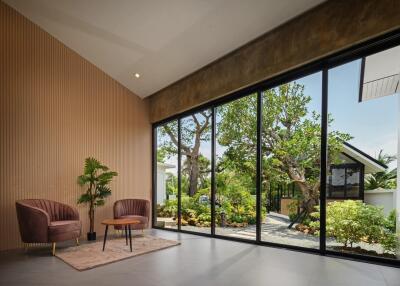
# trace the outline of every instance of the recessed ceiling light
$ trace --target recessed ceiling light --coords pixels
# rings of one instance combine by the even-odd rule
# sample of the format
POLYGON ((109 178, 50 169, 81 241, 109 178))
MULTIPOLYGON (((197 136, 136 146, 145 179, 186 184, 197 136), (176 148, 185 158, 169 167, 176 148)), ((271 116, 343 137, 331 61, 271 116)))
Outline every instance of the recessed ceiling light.
POLYGON ((135 73, 135 77, 138 78, 140 77, 140 74, 139 73, 135 73))

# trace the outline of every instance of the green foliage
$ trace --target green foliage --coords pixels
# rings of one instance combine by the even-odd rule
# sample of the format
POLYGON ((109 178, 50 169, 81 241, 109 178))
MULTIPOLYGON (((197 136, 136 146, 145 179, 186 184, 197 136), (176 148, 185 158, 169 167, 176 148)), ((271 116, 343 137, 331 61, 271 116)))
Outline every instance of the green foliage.
MULTIPOLYGON (((309 112, 308 107, 312 99, 304 93, 304 86, 293 82, 263 92, 262 142, 263 178, 264 182, 272 181, 280 183, 285 183, 295 182, 303 193, 303 200, 313 199, 316 203, 319 197, 320 153, 320 136, 321 132, 320 115, 316 112, 309 112)), ((257 119, 256 112, 257 103, 255 95, 250 95, 218 108, 218 117, 222 118, 218 125, 218 143, 227 148, 224 154, 228 162, 224 164, 237 172, 245 172, 254 179, 255 174, 256 148, 256 126, 257 119)), ((333 162, 337 159, 341 149, 342 142, 351 139, 350 135, 336 131, 330 131, 328 135, 329 157, 329 162, 333 162)), ((329 123, 332 123, 333 119, 329 117, 329 123)))
MULTIPOLYGON (((334 237, 337 242, 342 243, 346 247, 353 247, 353 245, 362 242, 371 243, 380 243, 386 252, 394 252, 397 246, 397 241, 396 234, 391 231, 392 225, 387 221, 391 221, 391 215, 386 219, 381 208, 366 204, 360 201, 350 200, 343 201, 328 202, 326 216, 326 232, 327 236, 334 237)), ((319 230, 319 209, 310 215, 317 220, 309 224, 313 227, 319 230)))
MULTIPOLYGON (((217 223, 221 224, 221 213, 225 214, 226 224, 229 226, 243 226, 247 224, 256 224, 256 211, 255 188, 254 181, 244 173, 231 172, 231 171, 226 170, 217 174, 216 179, 217 185, 216 200, 219 206, 216 209, 216 215, 217 223), (236 225, 241 224, 243 225, 236 225)), ((262 216, 266 216, 264 207, 262 216)))
POLYGON ((170 217, 177 218, 178 209, 177 200, 166 200, 163 205, 157 205, 157 216, 160 217, 170 217))
MULTIPOLYGON (((239 183, 243 181, 241 177, 237 177, 232 173, 228 174, 225 173, 217 175, 217 190, 216 199, 219 206, 216 207, 216 224, 221 223, 221 214, 223 213, 226 219, 225 224, 232 227, 239 226, 243 226, 256 223, 256 204, 255 199, 247 188, 239 183)), ((202 227, 209 227, 211 224, 210 187, 198 190, 195 195, 191 197, 186 193, 182 193, 181 201, 182 207, 182 224, 185 224, 202 227), (201 196, 206 196, 208 199, 208 203, 201 203, 201 196)), ((166 200, 162 206, 157 206, 157 216, 162 217, 170 217, 177 218, 178 200, 166 200)), ((169 182, 173 182, 172 178, 169 182)))
MULTIPOLYGON (((390 189, 395 189, 397 184, 397 170, 396 168, 390 171, 386 170, 385 171, 367 175, 365 178, 365 190, 371 190, 379 188, 390 189)), ((389 155, 383 153, 383 150, 380 150, 377 160, 383 164, 387 165, 396 160, 396 156, 389 155)))
MULTIPOLYGON (((319 113, 309 111, 309 106, 312 99, 304 93, 304 85, 293 82, 263 92, 262 142, 263 166, 262 178, 264 182, 274 181, 280 183, 285 183, 295 182, 303 194, 303 200, 312 199, 315 205, 319 199, 320 147, 321 121, 319 113)), ((257 119, 257 97, 255 93, 224 105, 217 107, 217 139, 219 144, 224 147, 224 152, 217 162, 217 172, 222 173, 232 173, 243 180, 238 185, 245 186, 247 191, 253 194, 256 173, 257 119)), ((210 142, 210 112, 206 111, 189 116, 182 121, 181 138, 182 166, 182 177, 191 182, 181 188, 192 196, 198 189, 209 187, 208 177, 209 169, 209 161, 198 153, 200 142, 210 142)), ((173 121, 159 128, 159 160, 164 160, 167 156, 177 155, 177 122, 173 121)), ((342 142, 351 139, 350 135, 336 131, 330 131, 328 135, 329 157, 329 162, 335 162, 341 149, 342 142)), ((329 124, 333 119, 329 118, 329 124)))
POLYGON ((289 219, 292 223, 296 218, 298 215, 298 210, 301 204, 302 198, 301 196, 295 196, 293 200, 293 201, 288 204, 288 209, 289 215, 288 213, 289 219))
POLYGON ((118 176, 117 172, 109 171, 108 167, 102 164, 95 158, 90 157, 85 159, 84 173, 82 175, 78 176, 77 181, 80 186, 87 186, 86 191, 78 198, 77 202, 78 204, 85 203, 89 204, 90 230, 93 233, 94 209, 96 207, 101 206, 105 204, 105 198, 111 195, 111 189, 107 186, 117 174, 118 176))
POLYGON ((171 195, 178 195, 178 180, 176 176, 175 176, 171 173, 167 173, 166 186, 166 193, 168 196, 171 195))
POLYGON ((102 205, 102 200, 107 197, 111 195, 111 189, 107 185, 112 181, 113 177, 117 176, 117 172, 109 171, 108 167, 102 164, 94 158, 89 157, 85 159, 84 174, 78 177, 78 184, 81 186, 88 186, 86 192, 78 199, 78 203, 92 203, 98 205, 102 205))
POLYGON ((384 226, 389 232, 395 233, 396 231, 396 210, 392 210, 389 214, 387 218, 385 219, 384 226))
POLYGON ((384 232, 380 240, 380 243, 386 253, 387 252, 392 253, 396 253, 398 244, 398 239, 395 233, 388 232, 384 232))

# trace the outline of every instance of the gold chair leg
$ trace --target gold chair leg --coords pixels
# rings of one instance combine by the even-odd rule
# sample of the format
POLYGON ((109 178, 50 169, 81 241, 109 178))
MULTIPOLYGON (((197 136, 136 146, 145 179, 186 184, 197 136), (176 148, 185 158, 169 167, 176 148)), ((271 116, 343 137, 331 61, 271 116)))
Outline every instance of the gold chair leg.
POLYGON ((79 246, 79 238, 77 236, 76 241, 76 245, 79 246))
POLYGON ((52 255, 55 256, 56 247, 56 243, 54 241, 52 244, 52 255))
POLYGON ((142 234, 144 234, 144 229, 142 227, 142 234))
POLYGON ((29 244, 25 243, 24 244, 24 251, 27 252, 28 250, 28 248, 29 244))

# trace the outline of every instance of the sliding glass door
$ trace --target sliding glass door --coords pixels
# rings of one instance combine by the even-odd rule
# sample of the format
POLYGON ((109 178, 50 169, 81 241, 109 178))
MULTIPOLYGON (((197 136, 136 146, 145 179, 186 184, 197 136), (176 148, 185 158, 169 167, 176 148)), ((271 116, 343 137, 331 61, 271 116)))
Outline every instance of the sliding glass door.
POLYGON ((396 260, 400 258, 399 253, 399 228, 398 213, 400 204, 397 174, 399 142, 399 96, 400 46, 392 49, 368 56, 334 68, 329 70, 329 100, 328 107, 330 119, 329 132, 341 139, 342 143, 338 144, 330 139, 328 151, 327 205, 326 210, 326 245, 328 250, 343 253, 361 255, 367 257, 378 257, 396 260))
POLYGON ((257 134, 257 94, 252 94, 220 106, 216 108, 216 170, 215 233, 219 235, 243 239, 252 240, 256 240, 256 174, 257 134))
POLYGON ((187 116, 181 119, 180 128, 181 143, 180 146, 181 172, 181 229, 194 232, 211 233, 211 121, 212 115, 211 110, 207 109, 187 116))
POLYGON ((276 87, 262 92, 262 132, 261 136, 262 148, 262 211, 261 240, 274 243, 309 248, 319 248, 318 230, 314 226, 315 221, 319 215, 320 169, 321 115, 322 73, 320 72, 276 87))
POLYGON ((153 200, 155 223, 156 227, 177 229, 178 225, 178 121, 176 120, 160 126, 155 129, 156 150, 154 155, 156 166, 152 166, 155 170, 155 195, 153 200))
POLYGON ((193 112, 186 112, 174 120, 155 126, 154 207, 155 226, 240 240, 254 241, 261 244, 279 245, 347 256, 397 263, 400 256, 398 173, 400 93, 400 46, 374 54, 367 54, 350 62, 333 67, 319 65, 314 73, 305 73, 303 77, 285 77, 275 85, 264 83, 233 95, 225 100, 219 100, 193 112))

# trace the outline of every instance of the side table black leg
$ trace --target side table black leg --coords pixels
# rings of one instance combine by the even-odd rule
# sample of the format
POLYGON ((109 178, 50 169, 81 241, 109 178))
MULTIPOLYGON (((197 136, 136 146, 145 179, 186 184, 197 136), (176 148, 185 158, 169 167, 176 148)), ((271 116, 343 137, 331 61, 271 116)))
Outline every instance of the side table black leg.
POLYGON ((108 225, 106 225, 104 238, 103 245, 103 250, 104 252, 107 237, 108 229, 108 225))
POLYGON ((131 231, 131 227, 132 226, 128 225, 129 234, 130 246, 130 250, 132 253, 132 242, 131 231))
POLYGON ((127 225, 125 225, 125 231, 126 245, 128 245, 128 232, 127 225))

